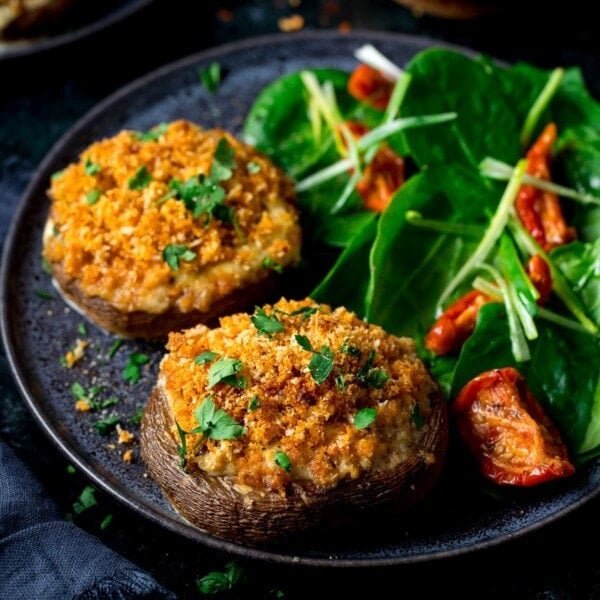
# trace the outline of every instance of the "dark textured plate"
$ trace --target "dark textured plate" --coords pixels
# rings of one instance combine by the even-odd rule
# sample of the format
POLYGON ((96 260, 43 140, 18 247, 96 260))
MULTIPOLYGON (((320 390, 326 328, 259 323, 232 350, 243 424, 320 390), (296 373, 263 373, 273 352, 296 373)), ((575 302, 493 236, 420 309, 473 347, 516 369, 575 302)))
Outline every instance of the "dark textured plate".
POLYGON ((41 32, 31 37, 25 37, 8 40, 0 39, 0 61, 35 54, 75 42, 121 21, 150 4, 154 0, 113 0, 90 3, 85 0, 68 13, 44 33, 41 32))
POLYGON ((498 544, 536 529, 568 513, 598 493, 600 480, 600 462, 591 463, 570 479, 528 490, 500 490, 484 485, 462 455, 451 448, 446 469, 437 488, 420 506, 384 525, 357 522, 354 527, 325 534, 318 532, 278 547, 251 548, 213 538, 190 525, 175 513, 146 473, 136 446, 132 465, 122 461, 123 446, 116 443, 116 433, 101 437, 92 426, 99 417, 117 413, 126 421, 146 401, 163 349, 161 345, 126 341, 113 358, 106 356, 114 338, 89 325, 87 336, 77 331, 83 319, 66 305, 53 289, 40 261, 41 239, 48 203, 45 193, 51 174, 71 162, 90 142, 114 134, 123 128, 145 130, 158 123, 184 117, 205 126, 222 126, 239 135, 246 112, 261 89, 280 75, 306 67, 333 66, 350 70, 354 66, 353 52, 359 45, 370 41, 401 66, 416 52, 430 45, 431 41, 391 34, 360 32, 342 35, 335 32, 307 33, 262 38, 217 48, 172 64, 118 91, 77 122, 54 147, 37 170, 20 203, 6 243, 1 272, 2 293, 1 316, 3 340, 14 377, 31 412, 57 446, 100 487, 145 517, 204 545, 235 554, 282 563, 339 567, 390 565, 445 558, 498 544), (77 413, 69 387, 73 383, 105 386, 104 396, 118 396, 120 403, 100 413, 77 413), (146 352, 151 358, 139 383, 125 384, 121 374, 130 352, 146 352), (198 71, 218 59, 226 76, 215 95, 208 94, 199 83, 198 71), (83 359, 70 369, 61 366, 60 359, 79 337, 90 341, 83 359), (52 299, 40 298, 39 291, 52 294, 52 299))

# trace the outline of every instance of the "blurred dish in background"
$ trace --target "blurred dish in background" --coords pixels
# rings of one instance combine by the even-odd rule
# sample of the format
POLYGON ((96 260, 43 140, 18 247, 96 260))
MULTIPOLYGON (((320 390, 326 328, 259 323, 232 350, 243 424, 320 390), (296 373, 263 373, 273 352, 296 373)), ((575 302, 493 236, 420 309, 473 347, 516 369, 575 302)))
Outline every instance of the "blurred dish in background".
POLYGON ((436 17, 455 19, 468 19, 488 15, 494 13, 500 8, 500 4, 494 0, 393 0, 397 3, 405 6, 411 9, 416 16, 430 15, 436 17))
POLYGON ((75 41, 120 21, 154 1, 152 0, 0 0, 0 60, 39 52, 75 41))

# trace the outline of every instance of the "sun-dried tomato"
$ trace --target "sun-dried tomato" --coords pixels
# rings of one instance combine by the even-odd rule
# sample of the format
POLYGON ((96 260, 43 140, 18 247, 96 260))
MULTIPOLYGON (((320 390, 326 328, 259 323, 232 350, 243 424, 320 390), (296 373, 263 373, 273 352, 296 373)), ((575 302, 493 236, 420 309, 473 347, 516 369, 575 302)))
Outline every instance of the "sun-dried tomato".
POLYGON ((541 256, 536 254, 530 257, 526 266, 527 273, 530 279, 538 291, 540 295, 537 301, 538 305, 542 306, 547 302, 552 290, 552 277, 550 268, 548 264, 541 256))
MULTIPOLYGON (((556 247, 572 241, 577 236, 574 228, 567 226, 561 207, 558 196, 554 193, 542 190, 529 184, 523 184, 520 189, 515 202, 516 212, 523 225, 544 250, 548 251, 556 247)), ((552 157, 552 149, 557 136, 557 131, 555 123, 549 123, 527 153, 527 174, 546 181, 551 181, 551 173, 550 168, 552 157)))
POLYGON ((425 338, 425 347, 439 356, 459 352, 463 344, 472 333, 475 327, 479 310, 484 304, 494 301, 491 297, 477 290, 472 290, 455 301, 443 312, 430 329, 425 338))
POLYGON ((478 462, 483 475, 496 483, 520 486, 530 486, 573 474, 575 470, 569 459, 567 449, 557 429, 529 389, 524 379, 516 369, 510 367, 483 372, 465 385, 452 405, 459 433, 478 462))
MULTIPOLYGON (((405 166, 404 159, 383 142, 374 158, 364 169, 361 177, 356 185, 356 190, 360 195, 366 208, 378 212, 383 212, 394 194, 405 181, 405 166)), ((343 124, 354 139, 358 139, 368 132, 368 128, 364 124, 353 121, 347 121, 343 124)))
POLYGON ((380 71, 364 64, 360 64, 352 72, 348 81, 348 92, 357 100, 366 102, 378 109, 385 110, 389 102, 394 85, 394 82, 383 75, 380 71))

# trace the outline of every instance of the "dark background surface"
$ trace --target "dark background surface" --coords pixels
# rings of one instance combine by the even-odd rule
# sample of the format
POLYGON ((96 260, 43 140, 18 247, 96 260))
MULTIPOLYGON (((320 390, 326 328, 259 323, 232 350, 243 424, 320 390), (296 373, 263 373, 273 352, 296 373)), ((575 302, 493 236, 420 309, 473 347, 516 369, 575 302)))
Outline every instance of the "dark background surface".
MULTIPOLYGON (((509 2, 490 16, 467 20, 452 20, 417 15, 389 0, 367 2, 322 0, 257 0, 250 2, 211 2, 175 0, 158 0, 114 27, 66 46, 12 58, 0 58, 0 237, 3 241, 15 207, 35 168, 56 140, 96 103, 127 82, 173 60, 212 46, 256 35, 280 32, 280 18, 296 14, 304 17, 304 29, 345 28, 413 33, 462 45, 508 61, 526 60, 542 67, 579 65, 593 94, 600 98, 600 43, 591 14, 583 2, 571 2, 567 8, 555 8, 542 4, 509 2)), ((593 547, 600 531, 596 512, 600 507, 600 499, 595 499, 557 522, 498 547, 463 556, 406 566, 371 569, 308 569, 237 560, 246 573, 246 582, 237 586, 229 596, 249 598, 360 597, 364 595, 395 596, 559 599, 600 598, 600 560, 593 547)), ((209 550, 168 533, 98 492, 98 506, 76 517, 76 523, 137 564, 149 570, 159 581, 183 598, 200 598, 194 581, 213 570, 220 570, 231 557, 209 550), (102 531, 99 525, 107 514, 114 515, 111 524, 102 531)), ((37 427, 14 386, 4 354, 0 354, 0 436, 11 444, 34 470, 65 513, 72 512, 72 505, 88 482, 81 473, 68 473, 66 460, 37 427)))

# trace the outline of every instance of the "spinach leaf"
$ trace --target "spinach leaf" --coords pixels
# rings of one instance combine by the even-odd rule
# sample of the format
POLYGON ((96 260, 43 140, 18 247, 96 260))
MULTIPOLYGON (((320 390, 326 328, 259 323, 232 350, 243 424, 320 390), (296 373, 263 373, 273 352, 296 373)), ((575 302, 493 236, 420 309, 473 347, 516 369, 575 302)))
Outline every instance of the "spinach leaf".
POLYGON ((362 227, 352 238, 331 269, 309 296, 318 302, 325 302, 334 306, 344 306, 362 316, 365 312, 364 302, 369 274, 369 255, 376 232, 376 216, 373 212, 371 218, 365 221, 362 227))
MULTIPOLYGON (((324 131, 324 140, 316 140, 312 130, 305 88, 298 71, 281 77, 263 89, 252 106, 246 118, 243 131, 243 139, 265 153, 291 176, 297 178, 329 154, 331 158, 328 162, 334 162, 337 158, 332 136, 324 131)), ((347 114, 352 107, 356 107, 356 102, 346 91, 348 73, 334 69, 312 69, 319 82, 331 81, 335 91, 342 114, 347 114)))
POLYGON ((453 50, 434 48, 419 53, 408 63, 407 70, 413 78, 401 108, 403 116, 453 111, 458 113, 457 119, 443 126, 404 132, 412 155, 419 166, 448 163, 457 161, 471 165, 475 170, 481 160, 488 155, 512 164, 520 156, 519 137, 522 123, 513 106, 513 99, 506 96, 498 80, 496 69, 489 61, 476 60, 453 50))
POLYGON ((594 243, 586 243, 575 241, 569 244, 555 249, 551 254, 552 259, 571 284, 573 289, 582 301, 588 315, 600 326, 600 237, 594 243))
POLYGON ((366 316, 369 321, 380 325, 390 332, 405 335, 414 335, 417 331, 425 329, 432 323, 438 298, 445 287, 476 246, 478 239, 442 233, 418 227, 406 221, 406 211, 417 211, 426 217, 452 223, 458 214, 464 218, 463 225, 476 215, 482 217, 482 207, 491 203, 481 182, 477 183, 474 172, 453 164, 430 168, 414 176, 401 187, 379 220, 377 234, 370 256, 370 270, 369 293, 366 303, 366 316))

